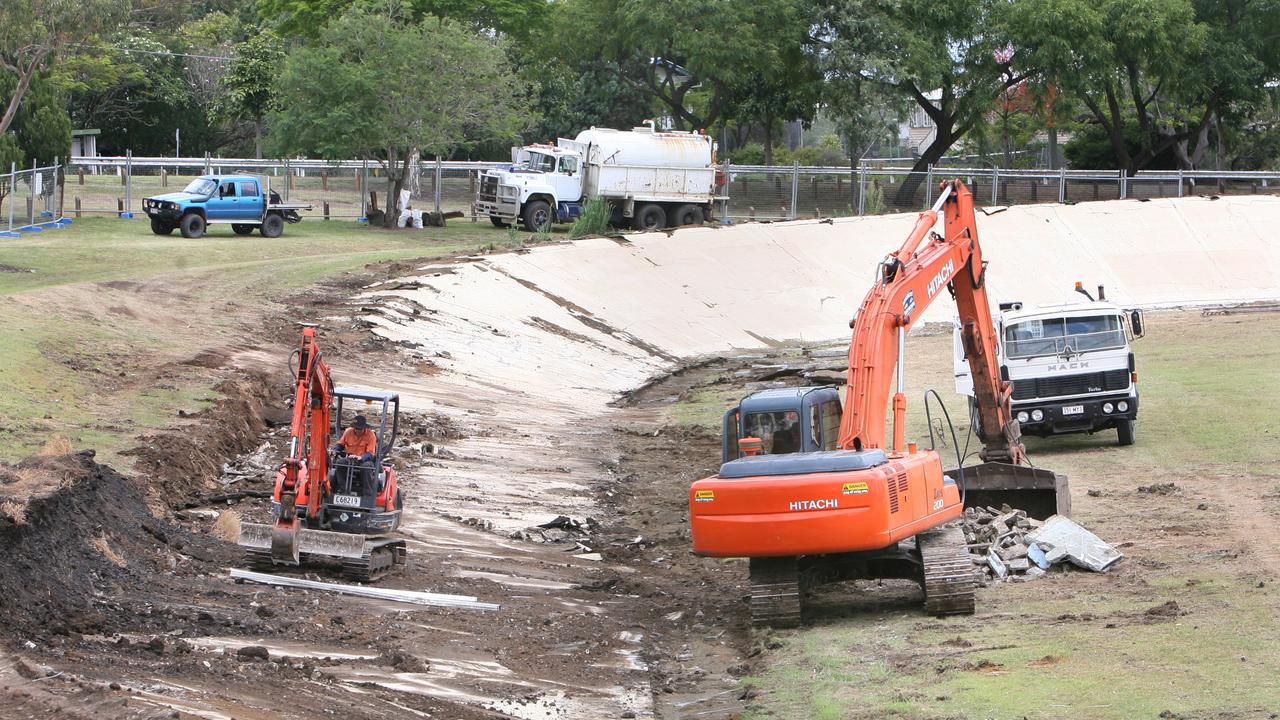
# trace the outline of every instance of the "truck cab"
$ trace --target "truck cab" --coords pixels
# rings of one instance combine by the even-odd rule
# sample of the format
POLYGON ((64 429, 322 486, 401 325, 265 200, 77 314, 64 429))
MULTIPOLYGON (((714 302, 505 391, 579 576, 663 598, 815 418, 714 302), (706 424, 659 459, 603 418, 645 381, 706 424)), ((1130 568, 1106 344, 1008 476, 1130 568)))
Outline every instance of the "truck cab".
POLYGON ((282 203, 277 194, 264 187, 256 176, 231 173, 231 175, 207 175, 195 178, 182 191, 149 197, 143 200, 143 209, 149 217, 153 234, 168 235, 178 228, 185 238, 202 237, 208 226, 215 224, 229 224, 236 235, 248 235, 257 227, 264 237, 272 238, 281 236, 285 222, 300 222, 299 210, 310 209, 310 205, 282 203))
MULTIPOLYGON (((1135 355, 1130 342, 1143 334, 1142 312, 1090 297, 1088 301, 1025 307, 1021 302, 1002 303, 994 319, 1001 340, 998 347, 1002 376, 1012 383, 1012 405, 1023 434, 1045 437, 1058 434, 1091 433, 1116 429, 1119 445, 1133 445, 1139 401, 1135 355)), ((973 398, 973 387, 957 326, 954 336, 956 392, 973 398)))
POLYGON ((553 223, 571 221, 581 213, 583 155, 579 150, 539 144, 512 148, 512 163, 508 168, 487 171, 481 175, 475 210, 478 215, 487 215, 495 226, 505 227, 519 221, 532 233, 553 223))

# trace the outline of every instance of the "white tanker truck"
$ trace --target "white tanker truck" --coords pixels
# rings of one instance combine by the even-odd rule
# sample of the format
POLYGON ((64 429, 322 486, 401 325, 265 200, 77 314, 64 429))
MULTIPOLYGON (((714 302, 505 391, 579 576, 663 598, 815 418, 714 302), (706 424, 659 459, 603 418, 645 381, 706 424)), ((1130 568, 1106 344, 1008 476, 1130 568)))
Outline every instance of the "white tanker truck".
POLYGON ((580 132, 575 140, 558 139, 556 145, 538 144, 512 148, 512 166, 482 172, 473 208, 478 216, 488 216, 495 226, 506 227, 518 221, 530 233, 556 222, 568 222, 579 216, 585 203, 592 198, 606 198, 612 205, 612 225, 652 230, 698 224, 713 216, 714 202, 728 198, 717 194, 725 179, 715 166, 715 144, 707 135, 685 132, 659 132, 651 125, 624 131, 598 127, 580 132))

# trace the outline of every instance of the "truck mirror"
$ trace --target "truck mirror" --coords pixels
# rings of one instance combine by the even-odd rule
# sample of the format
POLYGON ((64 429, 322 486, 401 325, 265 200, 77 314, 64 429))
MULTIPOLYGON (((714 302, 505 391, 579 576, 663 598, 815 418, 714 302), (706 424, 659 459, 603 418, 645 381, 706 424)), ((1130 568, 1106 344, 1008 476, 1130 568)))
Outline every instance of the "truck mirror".
POLYGON ((1142 337, 1145 331, 1142 310, 1135 309, 1130 312, 1130 321, 1132 332, 1135 337, 1142 337))

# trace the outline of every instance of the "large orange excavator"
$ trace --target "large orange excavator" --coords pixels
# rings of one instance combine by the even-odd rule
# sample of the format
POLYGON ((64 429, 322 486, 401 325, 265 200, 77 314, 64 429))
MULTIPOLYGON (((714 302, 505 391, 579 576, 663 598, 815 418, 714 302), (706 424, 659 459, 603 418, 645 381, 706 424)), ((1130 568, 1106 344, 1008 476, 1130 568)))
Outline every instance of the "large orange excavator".
POLYGON ((394 467, 387 462, 398 430, 399 394, 370 390, 335 387, 312 327, 306 327, 292 363, 296 382, 289 452, 276 476, 272 504, 273 524, 242 524, 239 542, 250 564, 267 570, 276 565, 298 565, 325 558, 341 560, 344 575, 359 581, 375 581, 405 563, 406 547, 403 539, 388 536, 400 525, 403 498, 394 467), (374 415, 379 422, 365 431, 376 434, 372 451, 362 456, 347 453, 336 445, 343 434, 344 404, 351 411, 374 415))
POLYGON ((1009 504, 1039 518, 1071 511, 1068 487, 1064 476, 1028 466, 1017 420, 1011 410, 1011 384, 1002 377, 970 191, 958 180, 943 184, 938 203, 920 216, 906 242, 880 264, 877 277, 851 325, 853 329, 844 408, 835 387, 778 388, 757 392, 724 415, 723 463, 718 475, 694 482, 689 497, 694 552, 703 556, 749 558, 753 622, 784 627, 800 622, 803 590, 821 582, 865 578, 917 579, 924 587, 926 611, 935 615, 973 613, 975 574, 960 527, 943 527, 960 517, 965 505, 1009 504), (903 357, 906 334, 928 305, 945 293, 954 297, 961 325, 964 348, 974 379, 976 414, 981 418, 982 464, 945 471, 939 453, 906 441, 903 357), (886 440, 886 409, 895 372, 898 386, 892 397, 892 443, 886 440), (933 231, 942 214, 943 235, 933 231))

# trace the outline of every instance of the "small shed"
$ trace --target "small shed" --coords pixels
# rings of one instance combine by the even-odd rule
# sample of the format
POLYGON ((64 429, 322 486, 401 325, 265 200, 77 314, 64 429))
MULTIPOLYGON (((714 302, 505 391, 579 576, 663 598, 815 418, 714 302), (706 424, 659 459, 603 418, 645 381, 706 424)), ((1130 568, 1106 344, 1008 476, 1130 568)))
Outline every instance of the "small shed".
POLYGON ((73 157, 84 157, 93 158, 98 157, 97 142, 97 136, 101 134, 101 129, 80 129, 72 131, 72 136, 71 153, 73 157))

